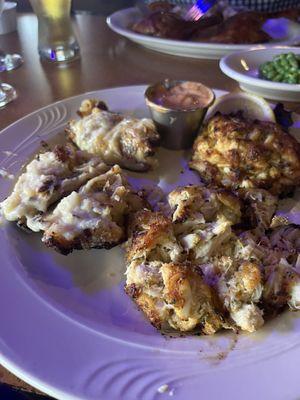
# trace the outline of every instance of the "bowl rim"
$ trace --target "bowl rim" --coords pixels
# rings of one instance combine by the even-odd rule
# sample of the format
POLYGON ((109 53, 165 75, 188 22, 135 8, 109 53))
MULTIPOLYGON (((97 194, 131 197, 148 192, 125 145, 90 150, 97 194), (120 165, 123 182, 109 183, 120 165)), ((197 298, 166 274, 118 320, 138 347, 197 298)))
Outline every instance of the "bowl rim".
POLYGON ((214 92, 211 88, 199 81, 188 80, 180 79, 174 79, 166 78, 162 80, 148 86, 145 91, 144 94, 145 101, 148 107, 152 107, 155 108, 161 112, 171 112, 184 113, 193 112, 201 110, 207 110, 214 102, 216 97, 214 92), (163 86, 166 82, 171 82, 176 84, 180 83, 189 82, 193 83, 200 84, 207 89, 208 89, 211 95, 211 98, 208 103, 204 106, 198 106, 194 108, 186 108, 178 109, 165 106, 157 103, 150 98, 150 92, 158 86, 161 85, 163 86))
POLYGON ((279 53, 285 50, 289 52, 295 52, 300 55, 300 47, 277 46, 270 48, 260 48, 253 47, 252 49, 243 51, 237 52, 232 53, 226 56, 221 59, 219 65, 222 72, 231 78, 239 82, 254 86, 258 86, 269 89, 290 92, 300 92, 300 84, 293 84, 278 82, 269 81, 247 75, 247 74, 239 72, 235 69, 229 65, 229 61, 239 58, 241 60, 243 56, 251 56, 252 53, 258 53, 263 52, 264 54, 267 52, 272 52, 278 50, 278 54, 279 53))

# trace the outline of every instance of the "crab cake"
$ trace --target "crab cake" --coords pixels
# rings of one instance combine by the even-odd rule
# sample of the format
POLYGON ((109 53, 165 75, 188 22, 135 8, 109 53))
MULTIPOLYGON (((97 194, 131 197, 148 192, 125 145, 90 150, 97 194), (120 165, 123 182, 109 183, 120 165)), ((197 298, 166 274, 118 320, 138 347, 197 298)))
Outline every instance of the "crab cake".
POLYGON ((189 166, 198 172, 204 180, 226 188, 237 189, 261 188, 269 190, 273 194, 277 195, 287 193, 300 183, 300 145, 295 138, 285 132, 276 123, 245 119, 240 115, 223 115, 219 113, 209 119, 196 139, 193 148, 193 155, 189 166))
POLYGON ((234 236, 231 227, 240 221, 241 216, 240 203, 239 198, 229 191, 223 189, 209 188, 193 185, 178 188, 171 192, 168 197, 168 201, 172 211, 172 217, 176 236, 187 253, 190 260, 197 263, 207 262, 212 257, 220 252, 222 247, 226 245, 234 236))
POLYGON ((242 214, 243 226, 248 225, 248 228, 253 228, 268 229, 270 226, 278 204, 278 198, 266 190, 262 189, 252 189, 239 189, 237 192, 238 197, 242 200, 242 214))
POLYGON ((223 327, 223 320, 217 306, 217 297, 211 288, 205 284, 200 273, 196 271, 190 263, 182 261, 185 257, 183 249, 176 241, 173 230, 171 220, 159 213, 148 211, 141 211, 136 214, 130 228, 131 235, 127 244, 126 261, 127 266, 125 291, 132 298, 154 326, 160 329, 166 329, 173 328, 184 333, 198 327, 204 334, 212 334, 223 327))
POLYGON ((261 270, 263 278, 263 285, 262 304, 268 314, 275 315, 287 306, 292 309, 300 309, 300 227, 296 225, 284 225, 269 230, 263 235, 255 231, 248 231, 241 235, 236 243, 235 254, 235 258, 247 258, 261 265, 261 270))
POLYGON ((263 312, 259 305, 263 291, 263 277, 261 271, 260 264, 255 262, 235 258, 228 256, 220 256, 215 258, 211 262, 200 266, 205 278, 205 281, 211 285, 216 291, 223 306, 228 312, 233 323, 233 325, 244 331, 253 332, 260 328, 264 323, 263 312))

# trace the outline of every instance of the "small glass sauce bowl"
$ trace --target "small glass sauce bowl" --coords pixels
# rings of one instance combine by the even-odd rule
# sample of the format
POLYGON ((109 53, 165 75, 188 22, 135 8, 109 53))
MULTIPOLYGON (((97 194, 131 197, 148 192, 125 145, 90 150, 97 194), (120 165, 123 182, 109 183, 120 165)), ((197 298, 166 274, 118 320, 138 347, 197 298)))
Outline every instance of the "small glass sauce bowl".
POLYGON ((166 79, 163 81, 149 86, 145 92, 145 100, 161 137, 161 145, 166 148, 176 150, 187 149, 191 147, 202 123, 208 108, 214 103, 215 96, 213 91, 199 82, 194 82, 179 80, 172 80, 166 79))

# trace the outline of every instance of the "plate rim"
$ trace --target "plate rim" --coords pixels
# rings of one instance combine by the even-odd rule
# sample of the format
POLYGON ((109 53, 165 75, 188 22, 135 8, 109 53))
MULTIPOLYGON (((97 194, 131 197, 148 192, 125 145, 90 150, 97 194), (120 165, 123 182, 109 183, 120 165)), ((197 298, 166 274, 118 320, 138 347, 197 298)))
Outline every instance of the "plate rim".
MULTIPOLYGON (((2 351, 1 330, 0 328, 0 362, 10 370, 22 378, 22 379, 48 394, 57 398, 75 400, 83 398, 59 389, 42 381, 18 366, 7 357, 5 357, 2 351)), ((108 91, 128 88, 144 91, 146 84, 140 85, 128 85, 109 87, 101 89, 97 89, 72 96, 65 99, 62 99, 40 108, 26 115, 4 128, 0 133, 2 134, 12 128, 16 124, 45 109, 58 104, 62 104, 76 98, 80 98, 92 93, 108 91)), ((80 324, 67 316, 66 317, 60 312, 56 312, 58 311, 51 308, 53 307, 45 302, 39 302, 39 308, 43 309, 46 308, 50 314, 48 315, 55 317, 58 315, 66 322, 68 329, 71 329, 74 325, 79 327, 80 332, 86 331, 86 327, 82 328, 80 324)), ((25 287, 26 292, 30 291, 22 281, 19 284, 25 287)), ((11 276, 9 279, 18 279, 18 277, 11 276)), ((36 296, 36 292, 29 295, 35 297, 36 296)))
POLYGON ((82 96, 89 95, 96 92, 100 91, 111 90, 130 87, 137 87, 135 88, 147 86, 150 84, 148 83, 141 83, 143 84, 131 85, 125 85, 127 84, 114 86, 104 87, 77 94, 64 98, 55 101, 47 105, 38 108, 12 122, 0 129, 0 135, 2 135, 5 130, 12 127, 16 124, 33 115, 48 108, 49 106, 53 106, 58 105, 76 98, 80 98, 82 96))

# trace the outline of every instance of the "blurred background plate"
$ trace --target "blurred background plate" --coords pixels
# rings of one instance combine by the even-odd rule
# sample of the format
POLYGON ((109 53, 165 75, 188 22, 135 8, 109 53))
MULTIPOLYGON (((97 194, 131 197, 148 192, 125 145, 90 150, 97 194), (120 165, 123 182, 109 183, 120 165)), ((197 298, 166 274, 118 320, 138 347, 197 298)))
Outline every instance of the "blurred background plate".
MULTIPOLYGON (((107 18, 107 23, 112 30, 121 35, 149 49, 172 55, 197 58, 202 59, 219 59, 225 55, 235 51, 253 48, 253 45, 242 44, 238 45, 234 44, 196 42, 165 39, 138 34, 129 29, 129 26, 140 19, 141 15, 138 9, 134 8, 128 8, 116 12, 107 18)), ((264 25, 264 30, 275 40, 263 46, 269 47, 280 44, 283 45, 295 45, 300 43, 300 25, 294 22, 284 18, 279 18, 266 21, 264 25)))

